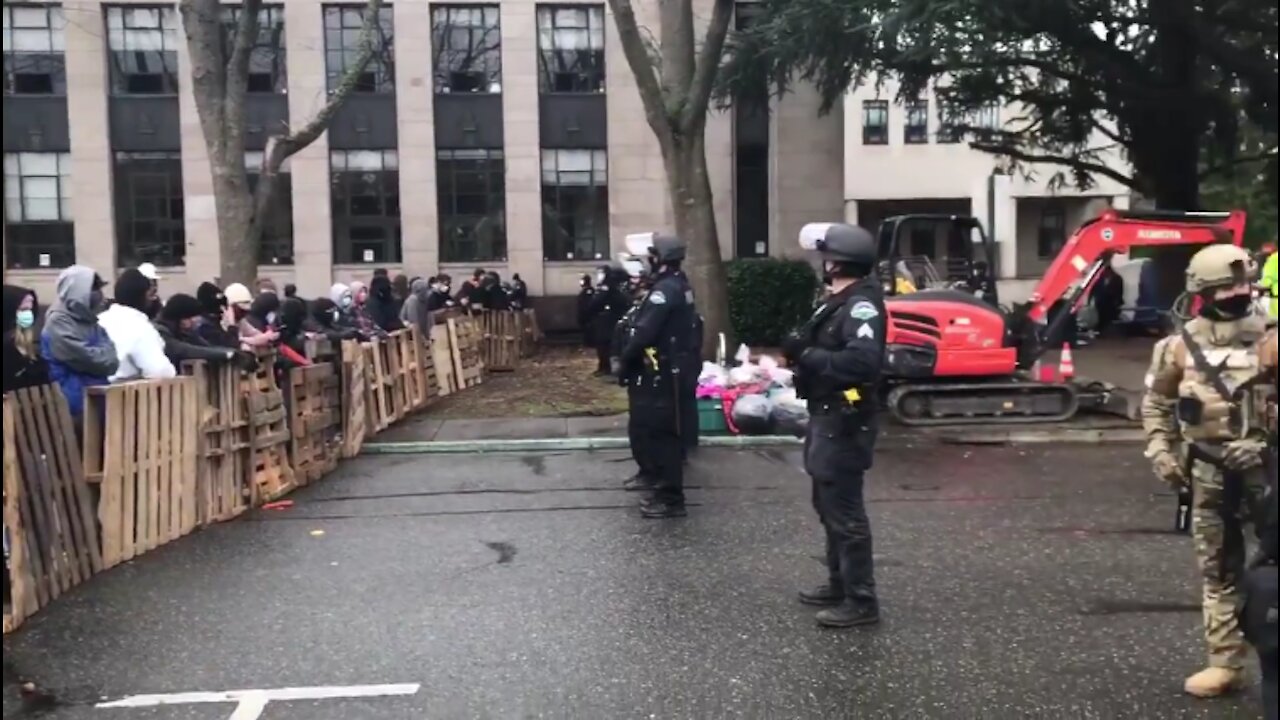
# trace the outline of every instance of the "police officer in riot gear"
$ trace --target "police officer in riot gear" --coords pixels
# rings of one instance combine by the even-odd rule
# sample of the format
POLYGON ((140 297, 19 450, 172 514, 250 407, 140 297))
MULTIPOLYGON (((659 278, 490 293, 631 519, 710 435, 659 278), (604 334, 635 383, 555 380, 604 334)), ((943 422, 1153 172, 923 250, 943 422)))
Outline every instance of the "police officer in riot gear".
POLYGON ((622 379, 628 385, 633 444, 642 473, 631 481, 632 486, 650 479, 652 494, 641 503, 641 516, 648 518, 680 517, 686 514, 683 487, 683 438, 688 420, 684 409, 687 384, 683 378, 691 369, 697 345, 694 338, 697 314, 690 282, 680 268, 686 254, 685 243, 677 237, 651 233, 640 236, 628 236, 627 243, 632 253, 645 249, 653 272, 652 287, 643 298, 631 322, 629 335, 620 353, 622 379))
POLYGON ((874 237, 863 228, 842 224, 808 224, 801 232, 801 246, 820 253, 830 294, 802 329, 785 339, 782 353, 796 372, 796 392, 807 401, 810 418, 804 445, 805 467, 812 479, 814 505, 825 531, 828 583, 800 594, 801 603, 825 608, 815 615, 819 626, 841 628, 873 624, 880 619, 874 579, 871 531, 864 501, 864 473, 870 468, 877 435, 876 400, 882 372, 887 325, 881 280, 875 275, 876 247, 874 237))

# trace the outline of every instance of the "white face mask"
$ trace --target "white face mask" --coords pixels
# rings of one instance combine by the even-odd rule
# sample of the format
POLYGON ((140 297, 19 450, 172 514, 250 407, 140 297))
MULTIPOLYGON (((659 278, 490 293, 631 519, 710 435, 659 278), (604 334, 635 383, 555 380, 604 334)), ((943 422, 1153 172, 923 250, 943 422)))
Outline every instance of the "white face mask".
POLYGON ((606 277, 605 273, 597 273, 596 278, 596 284, 601 284, 605 282, 606 277))
POLYGON ((269 312, 266 316, 266 320, 268 324, 274 324, 278 315, 274 312, 269 312))

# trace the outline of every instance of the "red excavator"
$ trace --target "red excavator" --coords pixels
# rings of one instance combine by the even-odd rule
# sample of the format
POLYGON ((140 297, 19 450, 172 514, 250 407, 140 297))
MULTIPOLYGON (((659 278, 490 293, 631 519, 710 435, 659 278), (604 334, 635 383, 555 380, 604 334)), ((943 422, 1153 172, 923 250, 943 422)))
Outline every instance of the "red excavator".
POLYGON ((1071 382, 1039 382, 1027 372, 1052 345, 1060 345, 1061 330, 1072 322, 1113 255, 1139 247, 1160 247, 1242 242, 1246 218, 1243 211, 1207 213, 1125 212, 1110 210, 1080 227, 1065 244, 1024 305, 1002 310, 996 286, 996 247, 975 218, 949 215, 908 215, 889 218, 880 225, 878 255, 886 286, 889 321, 887 344, 888 409, 898 421, 908 425, 1051 422, 1069 419, 1082 407, 1102 406, 1108 393, 1071 382), (930 269, 931 286, 905 294, 898 293, 900 273, 911 274, 913 285, 922 275, 909 269, 922 261, 901 254, 904 239, 922 238, 932 243, 939 229, 945 231, 948 261, 942 274, 930 269))

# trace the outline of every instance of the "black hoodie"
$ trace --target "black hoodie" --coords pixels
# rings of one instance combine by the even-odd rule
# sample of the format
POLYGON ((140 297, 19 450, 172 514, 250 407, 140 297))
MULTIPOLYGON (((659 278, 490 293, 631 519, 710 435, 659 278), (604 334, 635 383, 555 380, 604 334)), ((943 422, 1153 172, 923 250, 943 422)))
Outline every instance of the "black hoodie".
POLYGON ((252 303, 244 319, 255 329, 259 331, 265 331, 273 324, 274 316, 279 311, 281 303, 279 298, 275 293, 265 292, 259 294, 252 303))
POLYGON ((395 300, 391 281, 385 276, 375 276, 370 283, 370 294, 366 306, 366 310, 375 323, 386 332, 401 330, 404 326, 399 317, 399 308, 395 300))
POLYGON ((38 349, 38 338, 35 334, 34 327, 27 330, 32 333, 33 343, 31 350, 32 356, 27 356, 19 350, 15 341, 14 333, 17 328, 17 313, 24 298, 29 295, 33 298, 33 314, 36 310, 37 300, 34 292, 26 288, 5 284, 3 288, 3 392, 7 393, 14 390, 49 383, 48 366, 40 356, 38 349))

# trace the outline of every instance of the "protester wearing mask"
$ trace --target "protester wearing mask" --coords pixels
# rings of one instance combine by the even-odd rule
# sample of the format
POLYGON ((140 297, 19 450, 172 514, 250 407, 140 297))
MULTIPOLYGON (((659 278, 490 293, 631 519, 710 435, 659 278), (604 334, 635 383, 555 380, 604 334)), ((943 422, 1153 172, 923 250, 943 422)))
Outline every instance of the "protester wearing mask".
POLYGON ((59 275, 56 286, 57 300, 46 315, 41 337, 41 355, 48 364, 50 377, 62 390, 73 418, 80 418, 83 413, 85 387, 108 384, 108 377, 117 371, 119 364, 116 348, 106 332, 99 324, 95 310, 104 304, 102 289, 106 284, 92 269, 78 264, 65 269, 59 275))
POLYGON ((528 290, 527 285, 517 272, 513 276, 509 292, 510 307, 514 310, 521 311, 528 305, 528 290))
POLYGON ((382 330, 389 333, 404 328, 400 321, 391 281, 385 276, 372 278, 369 298, 365 305, 366 311, 375 324, 382 330))
POLYGON ((447 274, 440 274, 435 277, 431 285, 431 291, 428 298, 427 309, 432 312, 454 307, 456 303, 451 294, 451 277, 447 274))
POLYGON ((287 371, 295 367, 307 366, 311 364, 306 355, 306 342, 307 338, 306 327, 308 314, 306 304, 301 299, 289 298, 279 305, 279 315, 276 321, 279 329, 280 337, 277 347, 279 354, 277 365, 278 371, 287 371))
POLYGON ((369 312, 367 306, 369 298, 369 292, 366 285, 360 281, 353 281, 350 286, 352 298, 351 308, 348 312, 351 322, 360 333, 367 338, 379 338, 384 337, 388 334, 380 327, 369 312))
POLYGON ((342 314, 338 306, 330 298, 320 298, 313 301, 311 305, 312 318, 318 330, 332 341, 337 342, 353 339, 359 339, 359 334, 343 320, 342 314))
POLYGON ((487 310, 509 310, 509 298, 506 286, 502 282, 498 273, 491 271, 485 275, 482 281, 483 308, 487 310))
POLYGON ((233 323, 227 327, 235 332, 238 338, 238 345, 251 348, 258 348, 268 346, 278 338, 274 330, 269 329, 265 331, 259 330, 251 323, 247 322, 248 315, 254 300, 247 287, 239 283, 234 283, 226 287, 225 294, 226 300, 230 309, 230 319, 233 323))
POLYGON ((482 286, 486 271, 481 268, 476 268, 470 279, 464 282, 460 288, 458 300, 462 307, 469 309, 476 309, 484 307, 484 300, 482 286))
POLYGON ((265 292, 255 298, 241 323, 242 335, 246 332, 245 327, 259 333, 264 333, 275 329, 278 311, 281 305, 279 297, 275 293, 265 292))
POLYGON ((33 291, 23 287, 3 285, 3 392, 7 393, 14 390, 49 383, 49 373, 47 364, 40 356, 34 329, 37 299, 33 291))
POLYGON ((176 294, 169 298, 154 325, 164 343, 165 354, 175 366, 180 366, 183 362, 201 360, 216 366, 233 361, 244 370, 253 370, 257 364, 256 356, 249 352, 209 343, 197 332, 203 321, 205 306, 196 298, 183 294, 176 294))
POLYGON ((163 305, 158 293, 158 284, 160 277, 157 269, 154 264, 148 262, 138 265, 138 271, 150 282, 150 290, 148 294, 146 307, 144 310, 148 317, 153 320, 158 317, 163 305))
POLYGON ((236 349, 240 345, 233 314, 228 304, 226 297, 218 287, 210 282, 204 282, 198 287, 196 297, 201 307, 201 313, 193 330, 207 345, 236 349))
POLYGON ((403 305, 410 295, 412 282, 407 276, 402 273, 396 275, 392 281, 392 295, 394 310, 398 318, 403 305))
POLYGON ((121 274, 116 283, 115 303, 99 316, 99 323, 109 336, 117 351, 118 369, 109 379, 112 383, 141 379, 163 379, 176 377, 176 370, 165 354, 163 340, 153 325, 149 313, 154 297, 151 283, 139 269, 128 269, 121 274))

